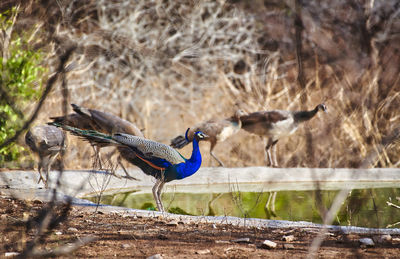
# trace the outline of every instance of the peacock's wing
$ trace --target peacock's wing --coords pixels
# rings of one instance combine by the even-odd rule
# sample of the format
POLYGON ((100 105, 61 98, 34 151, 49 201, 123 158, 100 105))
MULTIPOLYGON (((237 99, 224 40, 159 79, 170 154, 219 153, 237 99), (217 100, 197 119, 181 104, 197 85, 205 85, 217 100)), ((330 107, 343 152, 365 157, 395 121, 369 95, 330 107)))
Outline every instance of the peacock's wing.
POLYGON ((119 146, 118 150, 123 158, 132 164, 138 167, 146 174, 154 177, 158 179, 163 179, 163 181, 168 182, 177 179, 177 172, 175 166, 170 166, 167 168, 158 166, 146 159, 142 157, 135 152, 133 152, 131 148, 126 146, 119 146))
POLYGON ((124 145, 129 147, 137 154, 139 158, 143 159, 151 163, 157 167, 164 168, 177 164, 186 162, 181 154, 174 149, 164 144, 160 143, 154 141, 139 137, 121 133, 116 133, 118 134, 113 135, 113 139, 118 142, 124 145))

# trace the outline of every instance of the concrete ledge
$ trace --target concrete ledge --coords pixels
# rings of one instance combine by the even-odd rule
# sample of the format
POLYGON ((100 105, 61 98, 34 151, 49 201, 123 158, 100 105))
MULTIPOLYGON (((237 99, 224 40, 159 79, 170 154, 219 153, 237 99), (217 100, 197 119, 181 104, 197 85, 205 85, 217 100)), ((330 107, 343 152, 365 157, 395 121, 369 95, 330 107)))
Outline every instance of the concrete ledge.
MULTIPOLYGON (((293 190, 314 190, 318 188, 325 190, 332 190, 346 188, 384 188, 400 186, 400 169, 394 168, 360 169, 346 169, 318 168, 314 169, 304 168, 277 168, 257 167, 235 168, 202 168, 194 175, 185 179, 173 181, 165 185, 164 192, 185 192, 198 193, 202 192, 217 193, 229 192, 233 189, 243 191, 255 191, 259 192, 266 191, 293 190)), ((61 192, 74 197, 81 197, 92 194, 96 196, 99 192, 108 193, 135 190, 146 193, 150 192, 155 182, 154 178, 146 175, 139 170, 130 170, 129 173, 141 181, 113 177, 106 173, 97 171, 72 171, 68 170, 63 172, 61 179, 61 192)), ((34 171, 2 171, 0 175, 0 189, 6 187, 10 190, 29 190, 31 194, 38 191, 38 197, 43 197, 45 191, 37 188, 43 188, 43 184, 37 184, 38 178, 38 173, 34 171)), ((55 185, 59 172, 53 170, 50 174, 51 187, 55 185)), ((118 171, 119 176, 124 174, 118 171)))

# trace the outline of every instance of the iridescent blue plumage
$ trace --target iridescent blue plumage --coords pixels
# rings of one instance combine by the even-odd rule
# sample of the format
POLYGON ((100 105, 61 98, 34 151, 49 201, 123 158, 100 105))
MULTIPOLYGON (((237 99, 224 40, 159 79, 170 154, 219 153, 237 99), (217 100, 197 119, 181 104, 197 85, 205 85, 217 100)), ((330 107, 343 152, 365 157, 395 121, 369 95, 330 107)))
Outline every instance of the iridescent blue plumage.
POLYGON ((192 175, 201 167, 202 159, 198 142, 208 136, 199 131, 195 133, 195 137, 193 141, 193 149, 191 157, 188 159, 184 158, 179 152, 167 145, 150 140, 144 138, 121 133, 117 133, 111 136, 91 130, 83 130, 55 123, 50 124, 64 129, 93 143, 97 143, 103 145, 113 145, 117 146, 122 156, 127 160, 141 169, 144 173, 155 177, 157 181, 153 188, 153 194, 160 212, 164 210, 161 200, 161 190, 165 182, 167 182, 178 179, 183 179, 192 175))

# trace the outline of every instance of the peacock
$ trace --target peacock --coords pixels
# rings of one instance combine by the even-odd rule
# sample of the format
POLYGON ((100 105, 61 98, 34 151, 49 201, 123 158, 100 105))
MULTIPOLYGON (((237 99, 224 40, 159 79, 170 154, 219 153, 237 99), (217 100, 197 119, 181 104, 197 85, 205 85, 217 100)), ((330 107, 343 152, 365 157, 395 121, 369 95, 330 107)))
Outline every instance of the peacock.
POLYGON ((244 112, 238 109, 233 116, 229 118, 223 119, 214 119, 208 120, 204 122, 199 123, 191 127, 187 134, 178 136, 172 139, 170 145, 175 148, 181 149, 192 141, 195 132, 200 131, 204 133, 209 137, 204 140, 210 142, 210 148, 209 152, 212 157, 218 162, 220 166, 224 167, 223 162, 213 153, 213 149, 214 149, 217 143, 222 142, 239 131, 242 125, 240 119, 239 119, 241 115, 244 115, 244 112))
POLYGON ((327 111, 325 104, 320 104, 310 111, 286 111, 282 110, 260 111, 240 116, 240 119, 242 123, 242 128, 246 131, 260 136, 267 137, 267 143, 265 149, 270 165, 274 167, 278 167, 275 146, 280 138, 293 134, 297 129, 300 123, 310 120, 320 111, 327 111), (271 148, 273 148, 274 159, 271 155, 271 148))
POLYGON ((40 125, 32 128, 26 133, 25 138, 25 142, 30 149, 39 156, 38 170, 39 172, 39 177, 38 184, 42 180, 46 188, 48 188, 48 175, 50 167, 54 160, 60 152, 66 148, 65 140, 65 136, 63 131, 56 127, 48 125, 40 125), (45 174, 45 178, 44 180, 42 173, 43 169, 45 174))
MULTIPOLYGON (((178 151, 167 145, 141 137, 123 133, 116 133, 112 135, 101 133, 94 130, 83 130, 73 127, 52 122, 50 124, 64 129, 79 137, 96 144, 105 146, 110 145, 125 148, 124 151, 129 162, 139 167, 145 174, 150 175, 156 178, 156 182, 152 189, 153 194, 157 207, 159 211, 165 211, 161 199, 161 192, 165 183, 170 181, 183 179, 192 175, 197 172, 201 165, 202 159, 199 147, 199 141, 203 140, 209 136, 200 131, 194 133, 192 156, 188 159, 184 158, 178 151)), ((122 151, 120 155, 125 155, 122 151)))
MULTIPOLYGON (((116 132, 129 134, 140 137, 144 137, 143 134, 136 125, 113 114, 93 109, 89 109, 84 107, 79 106, 75 104, 71 104, 72 107, 75 113, 72 113, 65 116, 53 117, 49 118, 55 122, 61 124, 66 125, 77 128, 87 130, 93 130, 107 134, 111 135, 116 132)), ((134 177, 130 176, 121 161, 121 157, 129 161, 132 155, 127 152, 126 147, 118 147, 118 150, 121 156, 118 156, 117 160, 120 165, 125 173, 126 177, 131 179, 135 179, 134 177)), ((101 145, 97 145, 96 148, 101 148, 101 145)))

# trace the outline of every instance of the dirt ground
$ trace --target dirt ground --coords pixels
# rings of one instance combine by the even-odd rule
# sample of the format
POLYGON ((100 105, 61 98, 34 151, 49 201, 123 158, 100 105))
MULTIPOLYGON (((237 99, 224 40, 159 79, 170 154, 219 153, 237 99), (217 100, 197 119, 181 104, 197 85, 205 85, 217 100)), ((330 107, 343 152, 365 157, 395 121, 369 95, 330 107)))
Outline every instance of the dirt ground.
MULTIPOLYGON (((223 224, 199 223, 190 224, 161 217, 143 217, 99 210, 95 213, 93 208, 73 207, 66 213, 67 218, 60 218, 61 223, 47 233, 38 246, 38 251, 49 251, 58 249, 79 240, 83 240, 88 236, 96 238, 65 257, 105 258, 114 257, 123 257, 146 258, 150 256, 160 255, 152 258, 303 258, 307 256, 309 247, 313 239, 317 234, 317 229, 288 229, 241 227, 223 224), (276 248, 270 249, 265 248, 262 244, 266 239, 277 243, 276 248), (284 236, 294 236, 294 240, 284 240, 284 236)), ((39 201, 22 201, 2 196, 0 200, 0 220, 1 238, 0 257, 3 258, 8 252, 21 252, 26 243, 32 240, 37 232, 37 221, 45 204, 39 201), (37 217, 30 224, 26 224, 32 217, 37 217)), ((367 247, 360 245, 359 239, 364 237, 375 238, 370 235, 328 233, 318 253, 318 257, 327 258, 387 258, 399 256, 400 236, 391 236, 391 240, 377 243, 372 247, 367 247)), ((57 209, 55 215, 61 215, 65 206, 57 209)))

